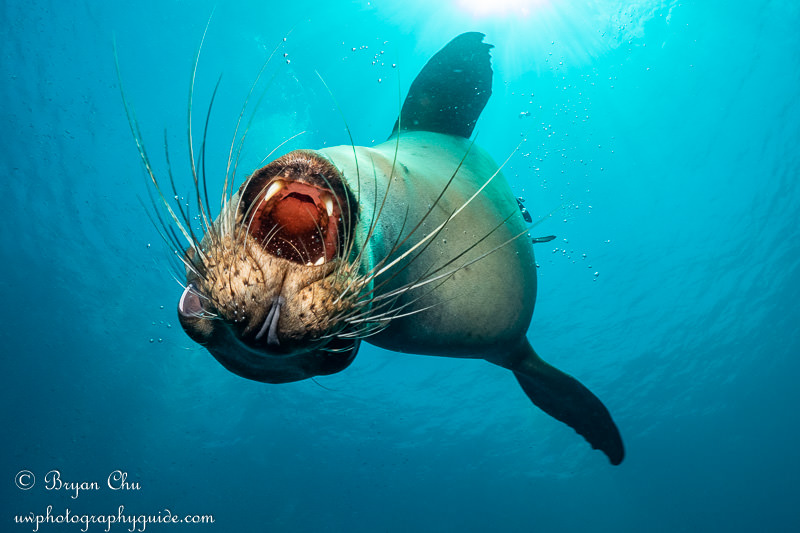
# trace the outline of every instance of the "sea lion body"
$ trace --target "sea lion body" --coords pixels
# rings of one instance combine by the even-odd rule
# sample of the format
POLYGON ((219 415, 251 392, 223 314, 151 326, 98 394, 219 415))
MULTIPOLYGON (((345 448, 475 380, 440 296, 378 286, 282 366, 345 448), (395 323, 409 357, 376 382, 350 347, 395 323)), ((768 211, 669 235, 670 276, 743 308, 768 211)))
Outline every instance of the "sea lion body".
POLYGON ((412 84, 389 139, 373 147, 347 146, 289 152, 252 173, 236 191, 225 185, 221 213, 213 221, 194 166, 198 218, 204 234, 196 236, 194 221, 183 206, 171 207, 147 160, 133 120, 132 128, 151 179, 178 230, 164 226, 164 234, 178 247, 180 233, 189 244, 183 259, 187 284, 177 306, 183 330, 231 371, 246 378, 269 383, 285 383, 342 371, 355 359, 361 341, 399 352, 466 358, 482 358, 511 371, 532 402, 552 416, 569 425, 618 465, 625 455, 620 434, 603 403, 578 381, 541 360, 527 339, 536 296, 536 267, 531 239, 518 203, 495 160, 468 139, 491 93, 492 73, 488 46, 478 32, 458 35, 428 62, 412 84))
POLYGON ((396 305, 416 308, 425 310, 392 321, 385 329, 366 339, 369 343, 394 351, 430 355, 487 358, 525 337, 532 316, 536 294, 536 269, 531 241, 525 237, 526 227, 512 191, 493 159, 483 150, 462 137, 429 132, 409 131, 371 148, 348 146, 320 149, 319 154, 327 158, 338 168, 353 190, 360 190, 362 213, 355 242, 367 242, 365 269, 374 269, 383 258, 400 256, 432 233, 436 235, 401 262, 383 275, 393 279, 379 293, 387 293, 421 280, 432 272, 453 273, 439 281, 403 296, 396 305), (374 238, 365 239, 377 215, 374 238), (390 200, 381 207, 387 189, 390 200), (409 236, 420 221, 422 225, 409 236), (394 243, 403 243, 396 251, 394 243), (482 188, 481 192, 467 203, 482 188))

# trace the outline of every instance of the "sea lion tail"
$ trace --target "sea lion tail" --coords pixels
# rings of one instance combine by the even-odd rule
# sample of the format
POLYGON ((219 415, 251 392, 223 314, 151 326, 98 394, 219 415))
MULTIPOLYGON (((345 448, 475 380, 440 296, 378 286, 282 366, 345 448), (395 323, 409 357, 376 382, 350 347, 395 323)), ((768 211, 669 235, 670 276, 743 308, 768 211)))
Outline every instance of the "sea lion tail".
POLYGON ((425 131, 469 138, 492 92, 492 72, 489 50, 494 46, 482 42, 485 35, 478 32, 468 32, 455 37, 429 60, 412 83, 398 119, 393 128, 392 135, 396 134, 398 130, 425 131))
POLYGON ((613 465, 619 465, 624 457, 624 448, 620 433, 608 410, 597 397, 576 379, 548 364, 539 357, 526 339, 511 359, 511 364, 503 365, 513 371, 516 378, 531 401, 538 407, 556 419, 565 423, 585 438, 594 449, 598 449, 605 453, 613 465))

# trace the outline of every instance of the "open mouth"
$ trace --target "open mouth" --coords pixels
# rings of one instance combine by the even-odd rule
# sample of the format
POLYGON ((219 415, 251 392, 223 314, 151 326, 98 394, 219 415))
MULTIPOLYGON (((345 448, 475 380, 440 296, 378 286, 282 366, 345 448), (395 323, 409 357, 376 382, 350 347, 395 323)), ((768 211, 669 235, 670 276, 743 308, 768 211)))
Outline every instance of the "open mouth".
POLYGON ((339 230, 341 223, 341 213, 340 204, 333 193, 329 190, 300 182, 281 179, 275 179, 270 182, 252 215, 248 232, 259 241, 267 253, 305 266, 320 266, 336 257, 339 250, 339 230))

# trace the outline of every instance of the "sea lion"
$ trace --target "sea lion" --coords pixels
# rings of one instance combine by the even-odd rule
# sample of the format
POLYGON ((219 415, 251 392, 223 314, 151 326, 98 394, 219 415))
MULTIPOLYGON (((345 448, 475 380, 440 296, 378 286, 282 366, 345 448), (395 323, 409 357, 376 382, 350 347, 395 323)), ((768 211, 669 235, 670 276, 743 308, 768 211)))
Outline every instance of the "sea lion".
MULTIPOLYGON (((531 239, 516 198, 492 158, 468 139, 491 93, 490 45, 483 43, 483 33, 465 33, 452 40, 428 62, 411 86, 389 140, 372 147, 348 146, 290 152, 252 173, 235 193, 223 193, 224 207, 213 222, 194 172, 202 237, 193 234, 188 213, 169 211, 189 244, 184 259, 187 280, 178 307, 179 321, 188 335, 203 346, 230 371, 246 378, 269 383, 283 383, 339 372, 352 363, 362 340, 398 352, 465 358, 481 358, 512 371, 528 397, 544 411, 574 428, 616 465, 625 457, 621 437, 605 406, 577 380, 542 361, 527 340, 537 290, 536 267, 531 239)), ((151 173, 157 192, 165 198, 157 181, 151 173)))

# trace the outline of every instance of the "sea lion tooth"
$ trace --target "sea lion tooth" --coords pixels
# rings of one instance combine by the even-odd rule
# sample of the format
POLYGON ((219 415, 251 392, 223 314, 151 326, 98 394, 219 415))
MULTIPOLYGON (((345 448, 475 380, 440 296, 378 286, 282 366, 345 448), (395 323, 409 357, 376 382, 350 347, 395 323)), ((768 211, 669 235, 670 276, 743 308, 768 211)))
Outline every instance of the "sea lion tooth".
POLYGON ((266 202, 286 186, 282 180, 274 180, 269 186, 265 195, 263 202, 266 202))
POLYGON ((323 200, 326 208, 327 214, 329 217, 332 216, 334 211, 333 206, 333 199, 330 195, 326 194, 324 194, 320 196, 323 200))
POLYGON ((320 266, 324 264, 325 262, 325 256, 323 255, 318 258, 318 259, 314 264, 314 266, 320 266))

